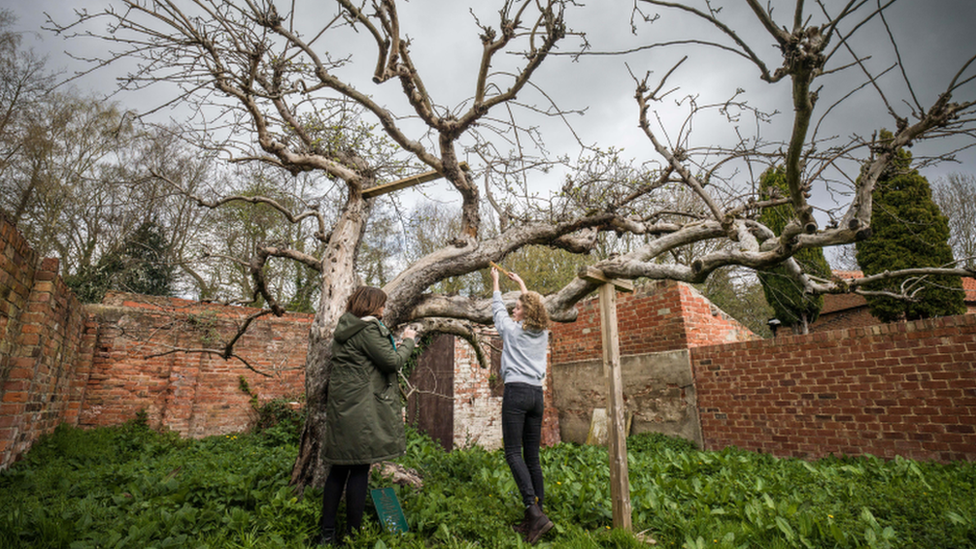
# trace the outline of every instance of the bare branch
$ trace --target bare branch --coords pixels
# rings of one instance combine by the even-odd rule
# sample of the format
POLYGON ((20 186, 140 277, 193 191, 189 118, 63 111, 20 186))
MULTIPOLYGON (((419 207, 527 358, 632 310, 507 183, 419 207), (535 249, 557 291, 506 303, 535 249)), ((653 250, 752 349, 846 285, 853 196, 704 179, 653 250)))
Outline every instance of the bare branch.
MULTIPOLYGON (((779 79, 770 73, 763 62, 743 40, 730 28, 711 15, 700 11, 684 4, 654 0, 641 0, 642 2, 686 11, 713 24, 717 28, 730 37, 742 50, 743 54, 755 64, 759 68, 762 79, 768 82, 773 82, 779 79)), ((774 28, 771 32, 775 36, 778 30, 774 28)), ((754 4, 755 0, 749 0, 750 4, 754 4)), ((761 8, 758 9, 762 12, 761 8)))
POLYGON ((268 373, 257 369, 244 358, 234 353, 227 356, 223 350, 219 350, 204 348, 175 348, 164 352, 154 354, 146 355, 146 359, 159 357, 177 353, 194 354, 196 353, 216 355, 226 360, 233 358, 241 362, 246 368, 259 375, 267 377, 274 377, 268 373))

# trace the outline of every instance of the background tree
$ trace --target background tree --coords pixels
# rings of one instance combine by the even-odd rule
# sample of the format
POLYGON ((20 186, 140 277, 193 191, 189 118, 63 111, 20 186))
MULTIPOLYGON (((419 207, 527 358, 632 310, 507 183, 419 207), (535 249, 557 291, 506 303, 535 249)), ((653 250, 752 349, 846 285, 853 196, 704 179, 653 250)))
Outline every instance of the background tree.
POLYGON ((45 62, 30 51, 22 49, 22 35, 12 30, 17 20, 10 10, 0 8, 0 192, 0 210, 12 219, 16 216, 24 189, 19 188, 23 183, 12 178, 10 173, 19 155, 31 137, 32 120, 38 117, 46 95, 53 89, 55 82, 54 76, 46 71, 45 62))
MULTIPOLYGON (((564 250, 535 245, 528 245, 506 257, 504 266, 513 271, 520 274, 529 289, 540 292, 544 295, 554 293, 573 281, 581 267, 588 265, 593 262, 593 257, 586 255, 574 254, 564 250)), ((516 290, 517 286, 513 285, 506 289, 516 290)), ((509 285, 503 282, 502 289, 509 285)))
MULTIPOLYGON (((246 168, 242 166, 221 174, 219 183, 200 198, 201 203, 219 202, 224 192, 239 198, 211 210, 204 224, 209 237, 207 245, 199 249, 198 272, 205 276, 210 299, 228 303, 244 303, 258 307, 266 306, 266 296, 254 286, 260 282, 251 277, 250 259, 266 247, 294 248, 300 253, 317 253, 316 242, 311 236, 312 226, 288 222, 281 209, 303 208, 311 201, 319 205, 323 216, 335 216, 335 202, 324 197, 332 186, 331 182, 305 173, 295 175, 268 167, 254 166, 246 168)), ((306 270, 307 266, 297 262, 266 262, 261 268, 260 283, 265 284, 268 297, 288 310, 310 311, 317 289, 308 287, 311 278, 318 279, 306 270)))
MULTIPOLYGON (((196 237, 193 230, 202 214, 199 209, 186 207, 189 203, 184 195, 165 191, 160 182, 145 179, 149 165, 178 174, 182 181, 201 176, 200 163, 186 160, 201 157, 198 151, 179 150, 180 146, 165 129, 149 130, 138 125, 115 103, 86 95, 66 86, 57 87, 56 75, 46 72, 44 60, 22 47, 22 34, 11 31, 15 20, 9 10, 0 10, 0 210, 15 224, 41 256, 59 258, 63 276, 95 291, 81 291, 91 300, 113 286, 106 272, 106 265, 113 264, 129 243, 139 241, 141 232, 154 225, 172 244, 162 265, 182 265, 180 252, 196 237)), ((184 286, 172 272, 173 288, 184 286)))
MULTIPOLYGON (((289 224, 309 223, 315 244, 302 251, 286 242, 265 242, 247 261, 254 289, 275 315, 284 312, 265 276, 268 263, 291 259, 319 272, 319 299, 310 332, 306 366, 307 419, 292 479, 301 486, 321 481, 324 471, 318 459, 330 369, 331 332, 358 277, 357 260, 377 200, 372 193, 379 185, 419 172, 435 172, 445 179, 440 188, 459 204, 457 230, 434 250, 401 266, 384 287, 390 298, 384 320, 396 330, 415 322, 422 332, 439 331, 476 339, 475 323, 491 323, 490 297, 432 292, 441 282, 478 272, 528 246, 546 246, 586 256, 599 248, 601 234, 628 235, 635 247, 592 263, 609 277, 668 279, 700 284, 718 269, 735 266, 759 269, 781 264, 811 293, 847 291, 893 275, 885 274, 847 283, 808 276, 791 256, 804 249, 847 244, 871 235, 873 189, 899 149, 931 136, 966 135, 973 121, 972 60, 933 98, 878 77, 890 71, 875 41, 859 42, 858 33, 874 24, 883 28, 891 4, 848 3, 841 8, 797 1, 791 19, 756 0, 744 2, 753 19, 685 2, 639 0, 621 27, 655 24, 654 8, 705 23, 706 30, 678 21, 668 27, 688 33, 679 43, 715 46, 756 74, 786 101, 792 117, 777 117, 746 102, 736 82, 719 99, 694 93, 676 99, 674 80, 688 70, 692 86, 702 76, 679 59, 633 81, 638 123, 655 159, 631 162, 610 151, 589 147, 576 133, 570 136, 585 152, 553 157, 545 145, 540 119, 569 121, 573 114, 543 92, 542 64, 555 65, 548 74, 573 75, 575 64, 560 68, 551 55, 575 33, 569 23, 597 24, 588 8, 567 0, 481 2, 465 5, 480 33, 474 41, 459 41, 452 27, 429 24, 441 13, 417 14, 428 6, 385 0, 366 7, 340 0, 329 14, 321 4, 200 0, 117 0, 103 13, 81 13, 73 25, 52 27, 62 33, 104 37, 112 45, 111 59, 130 59, 139 68, 120 81, 130 91, 155 85, 195 108, 185 137, 236 162, 261 162, 292 173, 315 172, 335 183, 341 207, 333 217, 317 202, 296 202, 292 208, 271 196, 234 195, 212 198, 188 191, 202 205, 215 210, 233 204, 264 204, 289 224), (854 70, 888 116, 896 117, 898 131, 889 141, 862 138, 844 115, 854 70), (780 199, 764 200, 756 195, 755 175, 771 165, 783 165, 788 192, 780 199), (794 218, 778 235, 757 218, 763 209, 789 204, 794 218), (809 198, 823 193, 837 200, 822 228, 809 198), (852 136, 849 140, 822 139, 816 114, 838 120, 828 134, 852 136), (562 187, 545 194, 534 183, 559 168, 562 187), (680 186, 697 206, 674 212, 671 197, 680 186), (680 263, 661 257, 711 241, 680 263), (734 142, 723 142, 717 130, 694 132, 722 120, 734 142), (445 43, 461 65, 444 66, 445 43), (683 111, 679 123, 655 109, 683 111), (374 63, 359 62, 365 51, 375 52, 374 63), (226 130, 214 143, 215 126, 226 130)), ((545 300, 555 321, 573 320, 576 302, 596 290, 596 284, 575 277, 545 300)), ((640 46, 640 51, 676 43, 663 36, 640 46)), ((622 63, 600 63, 602 70, 626 71, 622 63)), ((963 269, 942 269, 941 274, 968 275, 963 269)), ((458 3, 440 4, 436 10, 455 9, 458 3)), ((604 94, 621 91, 602 85, 604 94)))
POLYGON ((950 232, 949 243, 957 260, 962 264, 970 268, 976 268, 976 178, 973 174, 953 173, 944 178, 937 181, 933 188, 933 199, 941 211, 947 218, 950 232))
POLYGON ((170 261, 172 257, 170 244, 158 223, 148 221, 141 225, 123 241, 120 247, 101 256, 96 265, 79 270, 76 274, 67 276, 65 281, 75 292, 83 302, 101 302, 107 290, 117 290, 144 295, 163 296, 173 296, 175 281, 174 273, 175 267, 170 261))
MULTIPOLYGON (((790 327, 795 333, 804 334, 809 333, 809 324, 816 321, 823 306, 824 300, 822 295, 805 292, 803 285, 787 268, 776 266, 757 271, 767 303, 772 307, 776 318, 783 327, 790 327)), ((830 268, 821 248, 808 248, 797 252, 792 256, 805 274, 825 280, 830 279, 830 268)), ((788 194, 789 190, 784 169, 780 167, 767 169, 761 176, 759 188, 761 197, 765 200, 775 200, 788 194)), ((777 237, 795 219, 793 210, 787 205, 783 205, 764 209, 758 220, 769 228, 777 237)))
POLYGON ((207 160, 199 160, 200 154, 175 141, 167 128, 146 128, 136 123, 115 104, 69 91, 48 93, 28 107, 30 115, 7 142, 10 148, 0 186, 3 191, 0 206, 42 257, 59 257, 62 275, 67 278, 98 279, 106 264, 102 256, 119 253, 140 230, 152 222, 168 240, 166 264, 180 267, 179 273, 173 273, 173 291, 187 290, 196 285, 189 276, 190 261, 183 259, 194 242, 200 241, 201 220, 205 214, 186 197, 160 180, 148 177, 151 169, 170 174, 188 188, 195 188, 208 175, 207 160))
POLYGON ((734 267, 725 267, 712 273, 705 282, 696 286, 715 306, 738 321, 754 333, 764 338, 772 335, 768 322, 775 314, 773 308, 768 304, 761 284, 753 271, 734 267))
MULTIPOLYGON (((892 271, 916 268, 950 266, 954 264, 952 250, 948 243, 949 235, 948 221, 933 201, 928 181, 912 167, 912 155, 907 151, 898 149, 895 159, 883 172, 873 193, 874 209, 872 237, 856 244, 858 263, 866 276, 892 271)), ((866 297, 872 315, 885 322, 961 314, 966 311, 960 278, 927 275, 919 277, 902 277, 866 285, 866 297), (900 299, 905 294, 912 296, 911 300, 900 299)), ((892 137, 890 132, 882 131, 879 139, 886 141, 892 137)))
MULTIPOLYGON (((365 231, 364 240, 360 249, 357 264, 359 275, 364 284, 381 287, 390 281, 398 270, 398 263, 402 261, 400 251, 408 245, 404 238, 404 232, 398 226, 401 218, 387 201, 378 200, 365 231)), ((414 238, 421 239, 425 238, 423 230, 412 234, 408 229, 408 239, 414 238)))
POLYGON ((59 256, 65 269, 83 268, 95 264, 99 250, 113 248, 121 232, 112 230, 112 223, 118 223, 127 195, 115 187, 113 158, 119 150, 113 143, 115 135, 124 140, 135 139, 132 125, 123 124, 122 115, 114 105, 68 93, 49 93, 36 107, 28 123, 22 128, 16 156, 12 157, 4 179, 12 220, 42 257, 59 256))
MULTIPOLYGON (((419 203, 411 210, 404 222, 404 253, 400 258, 407 263, 417 261, 442 248, 446 242, 450 242, 461 228, 461 211, 457 206, 439 201, 431 200, 419 203)), ((434 284, 430 290, 439 294, 473 296, 483 295, 491 283, 486 270, 446 278, 434 284)), ((497 233, 497 227, 491 223, 491 216, 485 216, 485 232, 497 233)))

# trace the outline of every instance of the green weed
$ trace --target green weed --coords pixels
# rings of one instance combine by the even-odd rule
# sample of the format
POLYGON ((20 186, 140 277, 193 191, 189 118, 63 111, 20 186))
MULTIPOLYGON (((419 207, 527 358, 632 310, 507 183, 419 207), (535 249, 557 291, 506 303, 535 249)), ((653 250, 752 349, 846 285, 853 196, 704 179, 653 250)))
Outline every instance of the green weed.
MULTIPOLYGON (((25 459, 0 475, 0 547, 7 548, 304 548, 315 538, 321 491, 312 489, 299 499, 287 484, 297 451, 298 424, 283 404, 267 412, 275 417, 261 432, 187 440, 148 429, 144 418, 119 427, 87 430, 63 427, 36 443, 25 459)), ((688 442, 658 435, 638 435, 627 440, 634 531, 644 531, 664 548, 918 548, 976 548, 976 463, 939 464, 871 458, 830 458, 817 461, 783 460, 731 448, 718 452, 701 452, 688 442)), ((448 453, 427 437, 408 428, 408 453, 399 461, 424 476, 424 489, 394 486, 410 525, 407 534, 392 534, 381 529, 371 508, 364 528, 348 547, 365 549, 528 548, 509 526, 521 519, 520 499, 502 453, 476 447, 448 453)), ((544 450, 545 509, 557 526, 536 547, 581 549, 650 547, 632 534, 612 528, 607 449, 603 447, 563 444, 544 450)), ((373 487, 389 486, 389 482, 374 475, 373 487)))

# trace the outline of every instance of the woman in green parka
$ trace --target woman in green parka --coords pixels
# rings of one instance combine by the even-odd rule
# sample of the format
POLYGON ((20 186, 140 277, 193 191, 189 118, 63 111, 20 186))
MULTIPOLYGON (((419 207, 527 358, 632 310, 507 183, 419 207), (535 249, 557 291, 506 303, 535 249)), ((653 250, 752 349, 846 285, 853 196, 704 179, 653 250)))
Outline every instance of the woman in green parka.
POLYGON ((415 346, 415 332, 409 328, 404 330, 402 344, 397 346, 389 329, 381 321, 388 296, 379 288, 364 286, 356 289, 348 300, 346 311, 339 320, 334 333, 332 359, 333 365, 328 387, 325 436, 322 458, 331 468, 324 487, 320 545, 328 545, 336 542, 336 516, 344 487, 346 494, 347 533, 352 533, 360 528, 366 501, 370 464, 398 457, 405 453, 405 439, 402 409, 397 376, 415 346))

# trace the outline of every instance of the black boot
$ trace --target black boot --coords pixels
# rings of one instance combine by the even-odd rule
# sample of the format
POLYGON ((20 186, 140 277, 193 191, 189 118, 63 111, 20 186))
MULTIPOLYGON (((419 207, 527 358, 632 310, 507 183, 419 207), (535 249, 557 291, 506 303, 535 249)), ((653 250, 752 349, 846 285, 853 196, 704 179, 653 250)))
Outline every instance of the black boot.
POLYGON ((318 540, 317 545, 321 547, 331 547, 336 546, 336 533, 334 528, 323 528, 320 536, 318 540))
POLYGON ((512 524, 511 527, 515 532, 524 536, 526 532, 529 521, 527 517, 520 522, 516 524, 512 524))
MULTIPOLYGON (((513 531, 520 534, 525 535, 528 527, 529 521, 528 515, 526 514, 522 521, 519 523, 511 525, 513 531)), ((541 501, 537 503, 541 511, 542 505, 541 501)))
POLYGON ((526 541, 531 544, 535 544, 543 535, 553 528, 554 524, 543 512, 541 508, 538 504, 533 504, 525 509, 525 516, 526 528, 525 533, 526 541))

